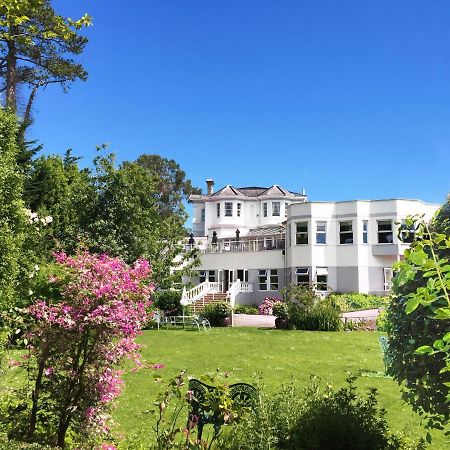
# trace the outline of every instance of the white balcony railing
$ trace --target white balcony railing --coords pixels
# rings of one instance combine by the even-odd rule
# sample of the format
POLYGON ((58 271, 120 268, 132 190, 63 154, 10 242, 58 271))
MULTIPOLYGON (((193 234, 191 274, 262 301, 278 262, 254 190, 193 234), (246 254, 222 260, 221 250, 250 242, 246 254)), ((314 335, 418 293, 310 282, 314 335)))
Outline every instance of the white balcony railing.
POLYGON ((230 241, 222 241, 215 244, 209 244, 207 248, 203 252, 207 253, 240 252, 255 252, 259 251, 282 250, 285 248, 285 243, 284 239, 277 239, 273 240, 252 240, 230 241))

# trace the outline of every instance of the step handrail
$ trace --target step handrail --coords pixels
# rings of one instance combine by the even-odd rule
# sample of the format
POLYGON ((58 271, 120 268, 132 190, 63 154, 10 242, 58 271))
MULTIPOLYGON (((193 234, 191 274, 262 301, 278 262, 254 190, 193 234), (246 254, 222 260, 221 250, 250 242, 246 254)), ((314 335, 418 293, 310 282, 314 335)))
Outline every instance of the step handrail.
POLYGON ((187 291, 185 286, 183 290, 182 296, 180 302, 183 306, 187 306, 194 303, 203 297, 208 293, 213 291, 218 293, 220 290, 220 283, 214 282, 205 281, 196 286, 188 291, 187 291))

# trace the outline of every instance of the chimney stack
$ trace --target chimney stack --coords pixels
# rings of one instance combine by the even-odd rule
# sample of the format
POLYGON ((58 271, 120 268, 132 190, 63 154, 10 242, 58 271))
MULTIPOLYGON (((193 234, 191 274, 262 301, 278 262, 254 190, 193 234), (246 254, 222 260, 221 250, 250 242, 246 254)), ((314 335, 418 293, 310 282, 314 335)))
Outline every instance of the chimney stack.
POLYGON ((207 190, 207 195, 212 195, 214 190, 213 191, 214 184, 214 180, 210 179, 208 179, 206 180, 207 190))

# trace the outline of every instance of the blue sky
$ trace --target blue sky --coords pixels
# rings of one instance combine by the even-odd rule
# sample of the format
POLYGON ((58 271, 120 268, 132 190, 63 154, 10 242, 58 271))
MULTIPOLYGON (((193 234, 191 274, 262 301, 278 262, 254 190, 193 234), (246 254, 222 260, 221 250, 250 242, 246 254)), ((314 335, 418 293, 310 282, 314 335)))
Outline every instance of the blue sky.
POLYGON ((76 18, 86 11, 94 17, 94 25, 86 33, 90 41, 81 59, 89 73, 88 82, 75 83, 67 95, 54 86, 39 94, 32 134, 44 144, 46 153, 62 153, 69 147, 89 166, 97 144, 108 142, 120 161, 136 159, 141 153, 157 153, 177 161, 197 186, 204 188, 206 177, 214 178, 217 188, 227 184, 238 186, 280 184, 291 190, 305 188, 311 200, 336 200, 410 197, 441 203, 450 189, 450 5, 448 0, 421 1, 324 0, 264 1, 237 0, 213 1, 134 0, 127 3, 117 0, 76 1, 54 0, 53 5, 60 13, 76 18))

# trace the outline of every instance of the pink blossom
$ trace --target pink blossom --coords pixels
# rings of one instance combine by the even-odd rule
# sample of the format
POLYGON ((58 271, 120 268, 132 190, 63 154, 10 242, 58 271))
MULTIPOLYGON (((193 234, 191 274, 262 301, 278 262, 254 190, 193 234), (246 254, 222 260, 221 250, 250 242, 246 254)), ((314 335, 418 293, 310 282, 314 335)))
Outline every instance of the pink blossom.
POLYGON ((46 376, 50 376, 54 373, 54 369, 53 367, 49 367, 45 369, 44 373, 46 376))
POLYGON ((156 370, 165 368, 165 365, 163 364, 155 364, 149 367, 153 369, 155 369, 156 370))

